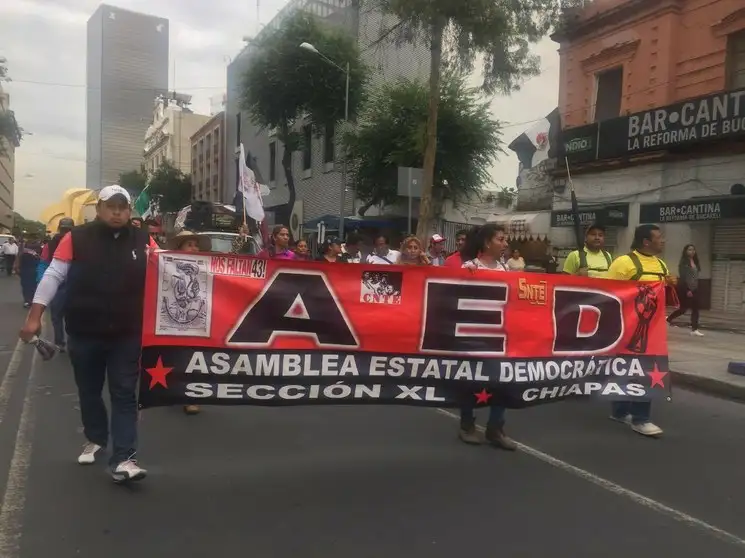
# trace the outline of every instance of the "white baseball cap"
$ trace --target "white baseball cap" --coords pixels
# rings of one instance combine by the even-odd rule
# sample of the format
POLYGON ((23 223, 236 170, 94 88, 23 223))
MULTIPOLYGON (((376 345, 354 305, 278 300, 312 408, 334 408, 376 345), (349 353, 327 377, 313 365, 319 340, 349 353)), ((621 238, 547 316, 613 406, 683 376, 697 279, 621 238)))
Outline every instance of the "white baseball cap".
POLYGON ((98 199, 100 201, 107 201, 114 196, 118 195, 123 196, 126 200, 128 204, 131 204, 131 197, 127 190, 118 185, 111 185, 100 189, 98 199))
POLYGON ((437 244, 446 241, 446 238, 436 233, 431 236, 431 243, 433 244, 437 244))

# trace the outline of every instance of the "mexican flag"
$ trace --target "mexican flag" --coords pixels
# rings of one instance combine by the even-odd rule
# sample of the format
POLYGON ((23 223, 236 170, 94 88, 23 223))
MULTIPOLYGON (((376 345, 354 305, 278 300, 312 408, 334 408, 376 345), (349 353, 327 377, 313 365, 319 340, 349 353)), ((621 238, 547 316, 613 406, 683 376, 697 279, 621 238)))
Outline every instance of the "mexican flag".
POLYGON ((133 205, 133 209, 138 213, 141 218, 145 219, 151 216, 152 213, 151 208, 151 200, 148 191, 148 186, 146 186, 139 195, 136 199, 133 205))

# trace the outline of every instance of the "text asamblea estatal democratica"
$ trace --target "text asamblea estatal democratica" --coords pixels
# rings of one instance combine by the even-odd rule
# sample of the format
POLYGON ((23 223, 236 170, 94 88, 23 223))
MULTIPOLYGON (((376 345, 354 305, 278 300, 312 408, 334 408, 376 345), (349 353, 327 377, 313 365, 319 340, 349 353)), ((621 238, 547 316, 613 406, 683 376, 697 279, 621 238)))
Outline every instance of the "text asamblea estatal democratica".
POLYGON ((645 373, 639 359, 634 357, 593 357, 544 360, 505 360, 501 359, 473 360, 403 356, 386 356, 358 354, 324 354, 217 352, 194 351, 184 372, 189 375, 195 374, 220 376, 229 375, 241 375, 259 377, 384 377, 485 382, 498 382, 504 384, 532 383, 549 381, 582 379, 591 376, 644 377, 645 373))

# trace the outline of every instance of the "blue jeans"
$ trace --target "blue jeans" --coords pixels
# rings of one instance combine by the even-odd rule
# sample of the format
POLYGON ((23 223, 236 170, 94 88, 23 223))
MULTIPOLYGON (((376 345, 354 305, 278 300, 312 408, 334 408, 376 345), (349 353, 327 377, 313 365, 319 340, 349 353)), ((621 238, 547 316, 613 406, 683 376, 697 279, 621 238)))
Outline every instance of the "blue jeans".
POLYGON ((19 275, 24 303, 32 304, 36 289, 36 283, 35 268, 28 265, 21 265, 19 269, 19 275))
POLYGON ((611 405, 613 418, 624 419, 627 415, 631 415, 633 424, 642 424, 650 421, 651 413, 651 401, 614 401, 611 405))
POLYGON ((64 318, 65 290, 65 285, 61 284, 54 298, 50 304, 51 320, 54 332, 54 343, 57 345, 65 345, 64 318))
POLYGON ((89 337, 70 336, 68 340, 70 357, 78 390, 84 434, 88 441, 103 447, 108 446, 109 430, 107 412, 102 395, 104 384, 107 378, 111 403, 111 417, 110 430, 113 448, 110 463, 113 467, 126 460, 134 458, 137 448, 137 424, 138 418, 137 393, 141 347, 141 338, 135 337, 105 339, 89 337))
MULTIPOLYGON (((487 426, 495 426, 499 427, 503 426, 505 421, 504 417, 506 408, 501 406, 491 406, 489 409, 489 415, 487 423, 487 426)), ((469 428, 474 425, 475 421, 474 407, 466 406, 461 408, 461 427, 469 428)))

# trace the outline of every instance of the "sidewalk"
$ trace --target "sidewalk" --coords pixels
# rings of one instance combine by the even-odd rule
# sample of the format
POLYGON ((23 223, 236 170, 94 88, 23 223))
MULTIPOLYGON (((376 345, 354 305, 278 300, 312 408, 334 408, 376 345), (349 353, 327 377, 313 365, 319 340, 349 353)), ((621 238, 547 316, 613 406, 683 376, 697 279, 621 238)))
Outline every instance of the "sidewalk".
POLYGON ((728 373, 727 368, 731 361, 745 362, 745 335, 733 332, 704 330, 705 337, 694 337, 690 335, 690 329, 682 327, 669 327, 668 331, 669 365, 673 381, 673 389, 677 386, 683 386, 714 395, 745 402, 745 377, 728 373))
MULTIPOLYGON (((727 314, 720 312, 709 310, 703 310, 700 315, 701 329, 706 330, 725 331, 745 334, 745 314, 727 314)), ((680 324, 690 323, 690 311, 688 314, 675 321, 680 324)), ((668 309, 669 316, 671 309, 668 309)))

